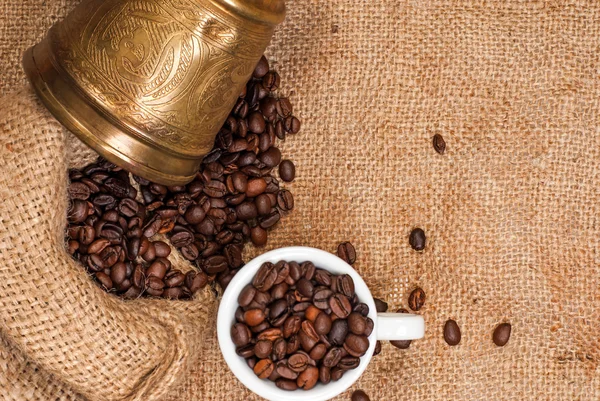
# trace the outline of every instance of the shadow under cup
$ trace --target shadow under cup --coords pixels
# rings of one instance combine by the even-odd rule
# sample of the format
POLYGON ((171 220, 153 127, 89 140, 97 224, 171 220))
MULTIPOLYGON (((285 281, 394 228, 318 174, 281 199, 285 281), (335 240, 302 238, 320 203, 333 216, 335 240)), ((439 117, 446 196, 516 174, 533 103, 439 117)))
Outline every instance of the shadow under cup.
POLYGON ((265 398, 272 401, 324 401, 339 395, 352 385, 362 375, 370 361, 376 344, 378 319, 375 305, 371 294, 365 282, 353 268, 335 255, 318 249, 306 247, 290 247, 273 250, 254 259, 247 264, 237 273, 228 286, 222 298, 218 313, 217 326, 219 344, 223 355, 229 367, 236 376, 248 389, 265 398), (259 379, 248 366, 245 359, 236 354, 236 348, 230 336, 230 330, 235 321, 234 315, 238 305, 237 298, 242 289, 251 281, 262 264, 266 262, 276 263, 281 260, 301 262, 310 261, 317 267, 337 275, 344 274, 350 275, 354 281, 356 293, 360 302, 367 304, 369 308, 369 316, 374 322, 374 329, 369 338, 369 348, 357 368, 346 372, 338 381, 327 384, 318 383, 313 389, 307 390, 286 391, 278 388, 275 383, 268 380, 259 379))

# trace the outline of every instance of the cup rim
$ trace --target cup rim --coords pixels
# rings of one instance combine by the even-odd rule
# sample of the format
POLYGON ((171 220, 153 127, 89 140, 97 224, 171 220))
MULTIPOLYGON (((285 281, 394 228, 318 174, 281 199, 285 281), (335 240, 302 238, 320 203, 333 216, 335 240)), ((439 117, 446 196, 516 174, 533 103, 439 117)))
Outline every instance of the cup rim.
POLYGON ((272 401, 305 401, 309 396, 312 401, 326 401, 342 393, 353 385, 364 372, 371 360, 376 343, 377 319, 377 313, 372 295, 368 287, 362 278, 354 268, 335 255, 319 249, 308 247, 284 247, 267 252, 251 260, 234 276, 223 295, 218 311, 217 322, 217 332, 220 349, 225 360, 230 369, 240 382, 250 390, 262 397, 272 401), (231 327, 235 321, 234 313, 238 306, 237 297, 242 288, 249 283, 264 262, 276 262, 281 260, 302 262, 311 261, 318 267, 336 274, 349 274, 354 281, 355 289, 360 301, 368 305, 369 309, 368 317, 374 321, 374 328, 369 338, 369 349, 360 359, 360 363, 357 368, 346 372, 340 380, 324 385, 319 383, 311 390, 286 391, 278 388, 271 381, 259 379, 247 365, 244 359, 236 354, 234 345, 230 336, 231 327))

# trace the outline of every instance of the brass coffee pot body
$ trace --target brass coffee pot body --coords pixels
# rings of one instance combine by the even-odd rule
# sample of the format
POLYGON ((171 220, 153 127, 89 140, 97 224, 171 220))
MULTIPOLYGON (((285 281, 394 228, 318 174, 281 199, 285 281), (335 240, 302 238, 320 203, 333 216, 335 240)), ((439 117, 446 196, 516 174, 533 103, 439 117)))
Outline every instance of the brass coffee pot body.
POLYGON ((211 150, 215 137, 243 89, 270 40, 276 25, 284 19, 285 11, 284 0, 83 0, 65 19, 51 28, 44 39, 25 53, 24 66, 28 76, 40 98, 57 119, 105 158, 148 180, 168 185, 180 185, 192 180, 205 154, 211 150))

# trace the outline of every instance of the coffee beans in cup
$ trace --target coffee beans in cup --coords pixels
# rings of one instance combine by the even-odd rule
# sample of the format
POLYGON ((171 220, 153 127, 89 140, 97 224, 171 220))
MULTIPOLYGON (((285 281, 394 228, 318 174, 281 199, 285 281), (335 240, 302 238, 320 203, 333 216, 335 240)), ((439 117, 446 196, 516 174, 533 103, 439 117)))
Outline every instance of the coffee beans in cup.
POLYGON ((355 292, 354 281, 349 275, 336 275, 316 266, 311 262, 280 261, 274 264, 269 262, 262 264, 252 281, 238 295, 239 306, 235 314, 235 323, 231 328, 231 338, 236 347, 237 354, 246 359, 248 365, 257 377, 275 382, 277 387, 291 391, 299 389, 309 390, 319 383, 325 384, 338 380, 349 370, 357 368, 370 345, 369 338, 375 323, 368 317, 369 307, 359 300, 355 292))
POLYGON ((266 245, 268 233, 295 204, 291 192, 282 188, 274 173, 278 167, 282 181, 293 181, 296 173, 294 163, 286 159, 281 167, 282 155, 275 142, 299 131, 301 122, 293 116, 290 99, 273 97, 270 92, 280 86, 280 78, 276 71, 270 71, 267 59, 263 57, 218 134, 211 152, 206 155, 194 180, 185 186, 165 186, 137 177, 102 159, 81 169, 74 169, 69 172, 70 184, 68 190, 70 201, 66 239, 68 252, 81 262, 102 288, 125 298, 135 298, 148 295, 176 299, 187 299, 208 283, 217 283, 224 289, 243 264, 242 251, 245 243, 251 241, 257 246, 266 245), (171 245, 197 269, 186 273, 173 269, 169 260, 171 245))

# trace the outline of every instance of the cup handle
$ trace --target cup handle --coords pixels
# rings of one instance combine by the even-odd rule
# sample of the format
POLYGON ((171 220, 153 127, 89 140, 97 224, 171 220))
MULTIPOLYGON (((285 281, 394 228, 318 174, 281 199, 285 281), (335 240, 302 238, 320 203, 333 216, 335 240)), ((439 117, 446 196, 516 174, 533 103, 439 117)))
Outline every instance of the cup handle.
POLYGON ((377 340, 413 340, 422 338, 424 336, 425 326, 423 317, 419 315, 398 313, 377 313, 377 329, 376 334, 377 340))

